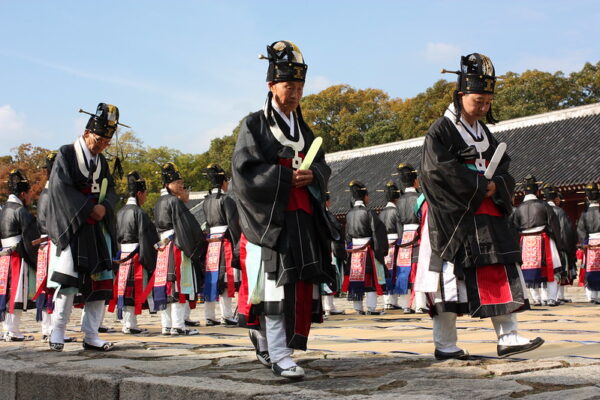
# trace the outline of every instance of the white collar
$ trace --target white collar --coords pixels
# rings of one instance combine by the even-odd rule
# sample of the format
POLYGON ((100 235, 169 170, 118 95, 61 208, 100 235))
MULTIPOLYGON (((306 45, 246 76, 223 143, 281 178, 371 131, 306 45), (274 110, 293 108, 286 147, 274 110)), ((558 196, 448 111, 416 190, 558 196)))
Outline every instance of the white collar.
POLYGON ((547 201, 547 203, 551 206, 555 207, 557 205, 552 201, 547 201))
POLYGON ((10 194, 7 200, 7 202, 11 202, 19 204, 22 206, 23 206, 23 202, 14 194, 10 194))
POLYGON ((592 201, 591 203, 590 201, 589 207, 599 207, 600 203, 597 201, 592 201))
POLYGON ((273 118, 275 124, 269 126, 271 133, 278 142, 284 146, 290 147, 297 152, 303 151, 305 144, 304 136, 298 131, 296 135, 295 128, 296 125, 293 111, 291 114, 291 126, 286 120, 287 117, 278 110, 275 100, 271 100, 272 107, 276 112, 285 117, 284 119, 290 128, 290 135, 293 139, 293 140, 284 135, 284 134, 279 126, 277 119, 269 115, 268 110, 268 98, 262 111, 267 119, 273 118))
MULTIPOLYGON (((212 189, 209 189, 208 193, 211 194, 215 193, 216 195, 219 191, 219 189, 215 188, 210 188, 212 189)), ((227 192, 221 188, 220 190, 223 195, 225 193, 227 192)))
POLYGON ((283 111, 282 111, 277 103, 274 98, 272 98, 271 103, 271 104, 273 108, 277 112, 290 128, 290 133, 292 137, 295 137, 294 126, 294 113, 292 112, 290 113, 290 117, 288 118, 283 111))
POLYGON ((49 188, 49 178, 45 184, 44 188, 47 189, 49 188))
POLYGON ((404 189, 405 194, 406 193, 409 192, 415 192, 415 193, 417 192, 415 187, 408 187, 404 189))
POLYGON ((138 205, 137 202, 136 198, 134 197, 129 197, 126 203, 126 205, 138 205))
POLYGON ((450 104, 444 114, 444 116, 450 120, 454 125, 467 145, 474 146, 479 153, 485 152, 489 146, 489 141, 488 137, 479 121, 475 122, 475 127, 473 127, 466 121, 462 115, 458 123, 456 121, 456 112, 453 104, 450 104), (483 137, 483 140, 477 141, 473 138, 469 132, 470 132, 480 138, 483 137))
POLYGON ((89 162, 92 158, 97 165, 97 163, 98 155, 94 156, 91 153, 85 141, 83 136, 80 136, 78 140, 79 144, 80 144, 87 161, 89 164, 89 162))
POLYGON ((164 196, 169 194, 168 190, 166 188, 162 188, 160 191, 160 196, 164 196))
POLYGON ((359 206, 365 207, 365 205, 363 201, 361 200, 356 200, 354 203, 354 207, 359 206))
POLYGON ((538 199, 536 195, 534 194, 526 194, 523 200, 524 201, 536 200, 538 199))
POLYGON ((392 207, 396 208, 396 204, 390 201, 389 203, 388 201, 385 207, 387 208, 388 207, 392 207))

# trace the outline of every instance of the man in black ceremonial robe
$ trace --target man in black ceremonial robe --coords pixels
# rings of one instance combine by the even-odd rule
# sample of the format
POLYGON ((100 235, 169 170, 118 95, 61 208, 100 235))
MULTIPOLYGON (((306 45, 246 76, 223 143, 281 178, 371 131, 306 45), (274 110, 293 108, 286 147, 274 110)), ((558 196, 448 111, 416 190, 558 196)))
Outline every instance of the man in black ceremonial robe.
POLYGON ((168 162, 162 166, 163 189, 154 209, 155 223, 163 245, 159 250, 156 268, 153 278, 153 295, 154 311, 161 311, 162 334, 167 335, 197 335, 199 330, 186 328, 185 320, 186 302, 195 305, 196 297, 203 273, 202 269, 204 253, 206 249, 206 241, 198 223, 183 201, 189 200, 189 193, 184 185, 184 181, 175 163, 168 162))
POLYGON ((204 173, 210 181, 212 187, 202 203, 208 229, 208 246, 205 264, 205 275, 203 292, 205 315, 207 326, 220 324, 229 325, 237 325, 232 307, 232 301, 239 287, 240 278, 239 253, 239 241, 241 233, 237 208, 234 200, 228 193, 229 179, 226 173, 219 165, 211 163, 207 167, 204 173), (220 304, 222 321, 216 321, 215 307, 218 300, 220 304))
POLYGON ((115 105, 100 103, 95 114, 90 117, 83 134, 72 144, 62 146, 59 150, 49 180, 49 196, 46 217, 46 228, 56 250, 51 256, 48 286, 56 289, 54 300, 55 304, 52 322, 52 332, 49 342, 51 350, 62 351, 66 325, 70 316, 75 295, 80 293, 85 304, 82 317, 83 347, 89 350, 107 351, 114 347, 112 343, 103 340, 97 335, 104 311, 105 304, 112 296, 112 258, 116 253, 116 230, 114 210, 118 197, 115 192, 115 184, 109 170, 109 166, 102 153, 108 146, 118 126, 119 110, 115 105))
POLYGON ((348 300, 353 302, 353 306, 358 314, 379 315, 385 312, 376 310, 378 295, 382 295, 385 284, 385 258, 388 253, 388 242, 385 225, 381 221, 375 212, 366 208, 369 201, 369 195, 366 186, 359 181, 354 180, 349 183, 353 201, 353 208, 346 214, 346 241, 351 244, 350 265, 348 273, 344 279, 343 291, 348 292, 348 300), (363 300, 366 296, 366 312, 363 308, 363 300))
POLYGON ((579 244, 583 249, 583 254, 582 263, 584 272, 580 280, 585 280, 586 295, 589 301, 595 304, 600 304, 600 209, 599 205, 600 197, 600 192, 596 183, 592 183, 585 186, 585 192, 588 203, 588 207, 580 217, 577 224, 577 229, 579 244))
POLYGON ((407 294, 400 294, 398 299, 399 303, 403 308, 405 313, 426 313, 428 312, 425 293, 413 291, 418 261, 420 236, 420 210, 424 197, 418 190, 420 185, 416 169, 410 164, 402 162, 397 167, 397 171, 394 175, 398 176, 401 184, 402 194, 397 203, 398 220, 400 224, 399 238, 400 256, 396 266, 397 270, 406 269, 410 272, 408 275, 399 273, 398 276, 403 276, 403 280, 397 280, 395 285, 404 284, 409 288, 407 294), (404 278, 409 282, 403 283, 404 278))
POLYGON ((565 286, 572 285, 577 275, 576 256, 577 235, 575 230, 565 211, 560 206, 562 199, 561 194, 556 187, 549 185, 545 185, 542 189, 543 198, 552 209, 557 217, 560 229, 559 240, 561 243, 561 249, 560 253, 561 265, 560 273, 555 274, 555 279, 558 285, 558 288, 555 300, 558 304, 572 302, 564 297, 565 286))
POLYGON ((35 281, 35 269, 37 261, 37 249, 31 242, 39 237, 39 233, 35 217, 29 212, 28 207, 31 203, 33 195, 29 181, 21 170, 16 169, 9 172, 8 181, 9 196, 5 205, 0 211, 0 233, 2 249, 4 255, 0 256, 0 321, 3 321, 4 337, 5 341, 29 341, 34 339, 31 335, 23 335, 20 330, 20 323, 22 312, 28 309, 29 303, 34 294, 29 290, 30 284, 35 281))
POLYGON ((525 196, 523 201, 512 215, 513 224, 521 234, 521 241, 522 261, 521 266, 524 279, 535 305, 542 305, 557 306, 556 298, 558 287, 555 277, 555 273, 560 273, 561 267, 561 260, 559 252, 563 245, 560 239, 560 226, 556 214, 546 202, 538 198, 539 187, 535 177, 528 175, 523 182, 525 196))
MULTIPOLYGON (((152 274, 156 268, 157 251, 154 246, 159 240, 158 234, 155 226, 141 207, 145 203, 147 191, 145 180, 141 177, 137 171, 132 171, 127 176, 127 182, 128 198, 126 203, 117 214, 117 240, 120 246, 121 258, 115 283, 116 304, 119 318, 123 320, 122 332, 126 334, 137 334, 146 332, 148 330, 139 328, 137 321, 137 315, 141 314, 146 300, 143 295, 145 290, 144 284, 152 274)), ((115 304, 111 304, 111 308, 114 308, 115 304)))
POLYGON ((344 238, 341 225, 335 216, 328 210, 331 205, 330 192, 325 192, 325 201, 326 213, 332 228, 339 234, 339 240, 331 240, 331 260, 335 275, 335 280, 321 284, 321 291, 324 316, 345 314, 346 311, 337 309, 334 302, 334 296, 341 291, 344 273, 347 263, 347 255, 344 238))
POLYGON ((420 246, 416 290, 428 293, 432 308, 435 355, 438 359, 465 357, 464 351, 457 347, 456 315, 466 313, 474 317, 491 317, 498 339, 497 351, 499 356, 506 356, 531 350, 540 346, 544 341, 539 338, 532 341, 518 335, 516 312, 529 307, 517 264, 520 259, 518 243, 509 230, 508 217, 511 211, 511 199, 515 181, 508 171, 510 158, 505 154, 496 169, 490 162, 498 144, 486 126, 480 120, 485 117, 492 122, 491 106, 496 78, 491 60, 482 54, 474 53, 461 58, 453 104, 449 105, 444 115, 431 126, 425 138, 420 169, 420 179, 428 207, 425 213, 420 246), (494 174, 488 179, 483 174, 491 164, 494 174))
POLYGON ((298 380, 304 376, 304 371, 291 359, 294 349, 306 349, 311 322, 320 322, 323 318, 318 284, 335 278, 331 268, 329 238, 334 234, 329 227, 323 204, 330 172, 324 158, 324 152, 319 150, 309 166, 301 166, 315 138, 303 119, 299 105, 303 90, 307 66, 299 48, 290 41, 278 41, 267 47, 269 66, 267 76, 269 94, 263 109, 250 115, 243 120, 232 160, 233 189, 237 203, 242 233, 240 241, 240 260, 242 268, 242 284, 240 288, 238 306, 240 325, 253 328, 251 336, 256 344, 258 360, 269 366, 264 355, 268 352, 274 375, 298 380))
MULTIPOLYGON (((398 305, 398 294, 406 294, 406 290, 398 290, 396 283, 397 279, 402 280, 403 276, 396 276, 396 259, 398 248, 398 240, 399 236, 402 232, 402 227, 398 219, 398 212, 396 204, 401 194, 400 190, 392 180, 386 183, 384 191, 387 202, 383 209, 380 212, 378 216, 384 225, 386 230, 389 248, 388 253, 385 258, 386 276, 386 288, 384 296, 384 309, 388 310, 399 309, 403 308, 398 305)), ((408 280, 408 275, 405 279, 408 280)))

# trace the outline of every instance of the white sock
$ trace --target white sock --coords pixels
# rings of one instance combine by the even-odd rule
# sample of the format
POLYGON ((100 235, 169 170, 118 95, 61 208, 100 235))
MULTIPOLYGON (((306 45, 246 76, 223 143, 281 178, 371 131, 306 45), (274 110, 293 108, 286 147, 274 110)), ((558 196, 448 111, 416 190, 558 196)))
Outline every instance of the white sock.
POLYGON ((530 340, 517 334, 517 332, 510 332, 512 333, 505 334, 499 337, 498 341, 498 345, 509 346, 523 345, 528 343, 531 341, 530 340))
POLYGON ((292 367, 297 366, 297 365, 291 357, 284 357, 283 359, 277 362, 277 364, 280 368, 285 369, 291 368, 292 367))

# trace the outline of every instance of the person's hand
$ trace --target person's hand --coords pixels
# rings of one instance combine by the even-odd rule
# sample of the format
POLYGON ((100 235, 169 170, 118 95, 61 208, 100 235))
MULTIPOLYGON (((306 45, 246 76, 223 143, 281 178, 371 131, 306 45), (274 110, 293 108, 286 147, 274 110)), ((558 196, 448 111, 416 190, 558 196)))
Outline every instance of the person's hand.
POLYGON ((292 186, 297 187, 303 187, 310 184, 313 180, 314 178, 312 170, 308 169, 309 170, 297 170, 293 171, 292 184, 292 186))
POLYGON ((98 204, 94 206, 90 215, 90 217, 97 221, 100 221, 105 217, 106 213, 106 208, 102 205, 98 204))
POLYGON ((496 192, 496 185, 494 181, 489 181, 487 187, 486 197, 492 197, 496 192))

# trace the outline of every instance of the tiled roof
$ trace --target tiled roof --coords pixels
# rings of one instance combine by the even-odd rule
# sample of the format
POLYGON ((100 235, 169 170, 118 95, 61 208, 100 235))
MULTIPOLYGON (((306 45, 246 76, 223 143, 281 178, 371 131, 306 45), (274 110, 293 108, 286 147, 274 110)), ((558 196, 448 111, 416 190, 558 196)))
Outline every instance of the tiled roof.
MULTIPOLYGON (((518 180, 530 173, 540 180, 561 187, 579 187, 590 182, 600 182, 600 103, 584 106, 505 121, 490 127, 497 140, 506 142, 508 146, 507 152, 512 157, 511 174, 518 180)), ((329 186, 332 202, 331 211, 335 214, 344 214, 350 209, 350 193, 345 191, 350 180, 357 179, 363 182, 369 189, 371 203, 369 208, 379 208, 385 205, 384 194, 375 190, 382 189, 388 180, 398 180, 391 176, 399 162, 407 162, 418 168, 420 163, 422 142, 424 137, 364 148, 328 154, 326 158, 332 170, 329 186)))

